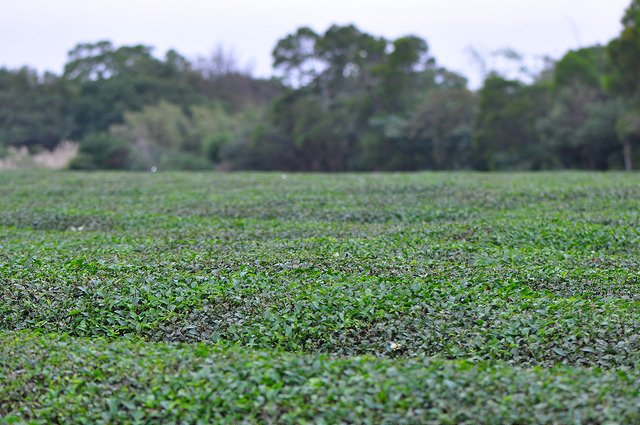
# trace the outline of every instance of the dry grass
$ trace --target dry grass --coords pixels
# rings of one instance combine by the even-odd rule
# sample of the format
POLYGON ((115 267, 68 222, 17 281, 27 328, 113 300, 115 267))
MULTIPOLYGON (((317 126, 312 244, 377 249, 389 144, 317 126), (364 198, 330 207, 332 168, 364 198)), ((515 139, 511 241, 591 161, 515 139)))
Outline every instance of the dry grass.
POLYGON ((19 148, 11 147, 8 149, 8 153, 4 158, 0 158, 0 169, 38 168, 57 169, 61 169, 66 168, 72 159, 77 155, 79 148, 79 144, 65 140, 52 150, 43 150, 34 154, 29 153, 28 149, 24 146, 19 148))

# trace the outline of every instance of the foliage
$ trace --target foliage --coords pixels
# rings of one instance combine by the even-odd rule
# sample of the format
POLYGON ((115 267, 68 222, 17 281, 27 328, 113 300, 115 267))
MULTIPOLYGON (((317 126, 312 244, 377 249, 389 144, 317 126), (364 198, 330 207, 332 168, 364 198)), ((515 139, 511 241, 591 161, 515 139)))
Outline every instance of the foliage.
POLYGON ((198 91, 210 99, 223 104, 225 108, 236 113, 246 109, 260 108, 268 105, 281 92, 281 86, 276 80, 263 80, 252 77, 250 67, 242 69, 238 63, 232 51, 228 51, 219 45, 209 57, 199 57, 192 66, 196 73, 197 78, 193 80, 198 91))
POLYGON ((611 60, 612 70, 608 79, 609 90, 621 97, 627 109, 620 117, 616 126, 618 135, 623 146, 624 164, 626 170, 631 170, 633 166, 633 146, 640 144, 640 133, 637 129, 640 121, 640 83, 638 77, 640 73, 640 0, 632 0, 622 19, 623 28, 619 36, 610 42, 607 48, 611 60))
POLYGON ((552 78, 552 91, 549 109, 546 115, 538 120, 536 126, 542 145, 547 151, 552 152, 551 160, 546 162, 546 168, 585 168, 602 170, 612 168, 621 168, 619 141, 615 131, 616 121, 621 113, 622 106, 618 99, 609 97, 604 88, 604 80, 609 68, 605 49, 599 46, 567 52, 561 60, 556 63, 552 78))
POLYGON ((621 20, 621 32, 605 46, 595 45, 569 51, 556 62, 546 57, 544 69, 533 73, 524 56, 509 47, 491 51, 494 72, 476 50, 471 50, 482 69, 484 82, 475 92, 468 89, 466 78, 438 65, 425 40, 412 34, 390 39, 367 33, 353 25, 332 25, 322 33, 303 26, 277 41, 273 51, 273 68, 278 77, 267 80, 253 77, 248 68, 242 69, 233 55, 220 46, 209 56, 191 61, 172 49, 160 58, 146 45, 116 46, 108 40, 78 44, 69 52, 63 75, 39 75, 30 69, 0 70, 0 155, 26 147, 32 152, 53 148, 64 140, 89 140, 75 166, 81 168, 101 167, 109 162, 96 157, 120 150, 120 145, 89 152, 96 134, 111 134, 112 140, 127 140, 129 153, 122 168, 143 169, 158 166, 182 169, 233 169, 339 171, 453 169, 503 170, 575 169, 632 169, 640 159, 640 117, 640 7, 637 0, 632 0, 621 20))
POLYGON ((168 52, 165 62, 153 57, 151 48, 144 45, 115 47, 108 40, 95 43, 79 44, 69 52, 69 60, 65 67, 64 78, 78 85, 78 95, 72 100, 70 110, 75 123, 79 124, 72 136, 80 138, 89 132, 97 132, 106 131, 110 125, 122 122, 125 112, 138 111, 147 105, 155 104, 162 100, 170 101, 182 105, 192 104, 200 99, 194 86, 189 83, 192 72, 186 60, 173 51, 168 52))
POLYGON ((27 418, 37 423, 120 423, 124 422, 185 423, 453 423, 460 424, 483 423, 522 424, 549 423, 634 423, 640 419, 637 371, 607 371, 561 366, 552 369, 520 368, 461 360, 425 359, 378 359, 370 357, 335 358, 324 355, 299 355, 250 350, 232 347, 226 349, 202 344, 184 345, 74 338, 55 335, 36 335, 25 332, 0 333, 0 354, 8 360, 0 365, 0 377, 9 377, 0 388, 0 398, 8 402, 0 410, 7 424, 27 418))
POLYGON ((640 38, 640 4, 638 0, 632 0, 625 13, 621 21, 623 26, 622 30, 619 36, 611 41, 607 47, 612 67, 612 72, 608 79, 609 89, 624 96, 633 98, 637 101, 640 94, 640 85, 637 78, 637 74, 640 69, 640 45, 637 43, 640 38))
POLYGON ((429 150, 424 161, 430 169, 456 169, 471 168, 473 161, 471 154, 472 147, 473 121, 476 112, 475 108, 476 98, 466 87, 451 87, 446 89, 433 91, 421 103, 415 111, 407 124, 407 134, 411 140, 420 140, 429 150))
POLYGON ((0 173, 3 203, 0 226, 0 359, 0 415, 47 421, 98 421, 115 415, 172 421, 210 414, 219 420, 294 422, 323 416, 328 421, 427 421, 477 422, 477 418, 501 418, 500 423, 603 422, 615 416, 620 423, 635 423, 638 417, 637 383, 640 319, 638 300, 640 182, 634 174, 368 174, 310 175, 303 174, 47 173, 32 171, 0 173))
MULTIPOLYGON (((269 131, 259 134, 257 143, 273 145, 274 149, 287 151, 290 155, 278 155, 285 160, 268 164, 264 168, 331 171, 421 169, 433 167, 446 168, 442 155, 433 161, 431 143, 435 143, 437 154, 445 148, 440 145, 451 143, 443 133, 456 133, 463 127, 470 131, 472 119, 467 113, 456 114, 455 118, 446 120, 441 116, 430 118, 428 126, 439 127, 437 138, 425 140, 422 136, 430 130, 418 130, 420 117, 418 107, 443 96, 441 92, 453 90, 462 95, 461 102, 469 100, 465 79, 435 65, 435 60, 429 55, 427 42, 417 36, 405 36, 391 41, 365 33, 351 25, 343 26, 333 25, 323 34, 318 34, 309 28, 303 27, 279 41, 274 50, 274 67, 282 71, 285 81, 291 85, 290 90, 276 101, 270 115, 269 131), (408 125, 413 116, 412 129, 408 125)), ((460 164, 462 156, 457 156, 455 160, 460 164)), ((473 110, 472 102, 466 110, 473 110)))
POLYGON ((9 146, 25 146, 31 149, 45 148, 50 149, 54 147, 69 136, 72 129, 72 124, 67 113, 68 105, 65 100, 69 97, 69 87, 62 81, 50 73, 40 77, 35 71, 25 67, 15 71, 0 68, 0 150, 9 146))
POLYGON ((489 170, 512 169, 537 169, 544 168, 543 163, 548 155, 540 144, 536 124, 548 112, 549 96, 549 88, 543 84, 525 85, 518 81, 505 79, 497 75, 487 77, 478 95, 479 103, 474 136, 474 148, 479 168, 489 170))
POLYGON ((127 142, 120 138, 112 136, 106 133, 94 133, 85 137, 81 142, 78 156, 73 159, 70 165, 70 169, 124 169, 128 168, 129 157, 131 153, 131 149, 127 142))
POLYGON ((554 86, 557 90, 563 88, 578 85, 595 88, 602 88, 603 84, 603 78, 608 69, 608 65, 605 48, 601 46, 594 46, 589 48, 584 48, 567 52, 555 65, 553 78, 554 86))
POLYGON ((209 169, 222 160, 221 153, 228 145, 238 143, 242 128, 241 121, 248 117, 247 113, 232 116, 219 105, 196 105, 184 112, 179 106, 162 101, 158 104, 145 107, 141 112, 126 112, 123 124, 111 126, 109 133, 101 133, 85 138, 81 145, 81 155, 71 166, 76 169, 117 168, 143 170, 152 168, 193 170, 209 169))

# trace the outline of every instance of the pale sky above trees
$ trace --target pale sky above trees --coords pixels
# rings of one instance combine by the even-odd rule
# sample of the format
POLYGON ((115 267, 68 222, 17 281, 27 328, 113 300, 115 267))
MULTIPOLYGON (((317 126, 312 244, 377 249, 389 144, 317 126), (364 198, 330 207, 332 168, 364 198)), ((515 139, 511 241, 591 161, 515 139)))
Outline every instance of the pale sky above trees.
POLYGON ((620 19, 629 0, 460 0, 456 1, 432 0, 325 0, 318 2, 291 0, 260 1, 254 0, 217 1, 213 0, 184 0, 180 2, 162 2, 147 0, 112 0, 108 2, 79 0, 22 0, 4 2, 0 6, 0 65, 14 68, 24 65, 60 73, 66 60, 66 53, 77 43, 108 39, 119 45, 140 43, 154 46, 158 55, 172 47, 190 58, 209 55, 219 44, 232 51, 243 66, 251 66, 255 74, 261 76, 271 75, 271 51, 279 39, 304 25, 323 32, 333 23, 343 24, 352 23, 366 32, 391 38, 407 34, 415 34, 427 40, 431 51, 440 64, 467 75, 474 86, 479 83, 478 67, 467 50, 473 48, 490 59, 490 52, 507 47, 523 53, 533 67, 540 66, 543 54, 557 59, 568 49, 607 42, 620 32, 620 19))

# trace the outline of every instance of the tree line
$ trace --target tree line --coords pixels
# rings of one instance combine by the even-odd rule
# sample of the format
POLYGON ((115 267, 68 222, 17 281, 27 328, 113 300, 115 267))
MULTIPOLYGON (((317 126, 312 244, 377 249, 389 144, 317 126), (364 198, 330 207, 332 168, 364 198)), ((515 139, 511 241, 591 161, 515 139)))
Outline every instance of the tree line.
POLYGON ((34 151, 53 148, 64 140, 79 141, 80 151, 70 167, 80 169, 235 169, 329 171, 453 169, 499 170, 580 169, 632 169, 640 159, 640 0, 633 0, 623 15, 621 33, 605 46, 598 45, 570 51, 527 81, 491 70, 478 90, 469 90, 466 78, 439 65, 423 39, 412 35, 392 40, 369 34, 352 25, 333 25, 321 34, 305 26, 279 40, 273 50, 273 65, 278 77, 259 79, 240 67, 222 48, 208 58, 189 60, 172 49, 159 59, 148 45, 116 46, 107 41, 79 44, 69 52, 63 74, 39 74, 31 69, 0 69, 0 158, 11 147, 25 146, 34 151))

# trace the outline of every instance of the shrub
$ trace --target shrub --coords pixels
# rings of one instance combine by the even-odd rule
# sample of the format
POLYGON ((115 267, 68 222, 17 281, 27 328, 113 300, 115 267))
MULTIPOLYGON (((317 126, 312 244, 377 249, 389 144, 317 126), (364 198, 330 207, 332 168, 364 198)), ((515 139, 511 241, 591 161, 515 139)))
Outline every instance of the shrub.
POLYGON ((72 169, 121 169, 128 168, 128 165, 131 148, 127 142, 108 133, 93 133, 88 135, 81 141, 78 156, 72 160, 69 166, 72 169))

